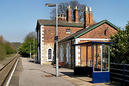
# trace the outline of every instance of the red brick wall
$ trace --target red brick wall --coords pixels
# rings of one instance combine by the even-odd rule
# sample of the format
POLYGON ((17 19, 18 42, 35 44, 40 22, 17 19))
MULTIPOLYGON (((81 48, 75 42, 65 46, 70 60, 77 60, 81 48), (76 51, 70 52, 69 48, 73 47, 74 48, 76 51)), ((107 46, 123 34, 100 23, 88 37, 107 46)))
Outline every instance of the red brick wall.
POLYGON ((54 42, 55 30, 54 32, 55 28, 52 26, 44 26, 44 43, 53 43, 51 42, 55 43, 54 42))
POLYGON ((72 34, 81 29, 83 28, 71 27, 60 27, 58 28, 59 32, 59 40, 60 40, 72 34), (66 34, 66 29, 70 29, 71 34, 70 32, 70 34, 66 34))
POLYGON ((102 25, 93 30, 92 30, 89 32, 79 37, 82 38, 110 38, 110 36, 116 34, 117 32, 117 30, 116 30, 112 27, 109 25, 105 23, 105 24, 102 25), (104 34, 105 30, 107 30, 106 35, 104 34))
MULTIPOLYGON (((60 40, 72 34, 73 33, 74 33, 79 30, 83 28, 73 27, 58 27, 58 31, 59 39, 60 40), (66 29, 70 29, 70 32, 72 33, 68 34, 66 33, 66 29)), ((44 26, 44 41, 45 43, 49 43, 53 42, 54 43, 55 29, 55 27, 53 26, 44 26)))

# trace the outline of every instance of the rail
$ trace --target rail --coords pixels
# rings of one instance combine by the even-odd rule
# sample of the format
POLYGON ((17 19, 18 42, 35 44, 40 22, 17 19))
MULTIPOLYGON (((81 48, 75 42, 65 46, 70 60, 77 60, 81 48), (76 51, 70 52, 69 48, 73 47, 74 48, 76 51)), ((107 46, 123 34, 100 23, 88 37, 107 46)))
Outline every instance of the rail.
POLYGON ((11 60, 0 69, 0 86, 5 86, 7 82, 7 80, 8 80, 11 73, 14 67, 14 66, 18 59, 19 55, 20 54, 16 54, 11 60))

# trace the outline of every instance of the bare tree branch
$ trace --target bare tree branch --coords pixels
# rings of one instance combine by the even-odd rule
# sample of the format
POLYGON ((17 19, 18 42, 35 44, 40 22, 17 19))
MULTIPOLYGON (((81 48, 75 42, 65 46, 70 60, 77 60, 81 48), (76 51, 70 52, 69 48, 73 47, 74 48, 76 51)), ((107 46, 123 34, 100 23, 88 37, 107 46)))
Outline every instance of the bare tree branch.
MULTIPOLYGON (((60 3, 58 9, 58 14, 61 15, 59 14, 64 14, 66 17, 66 11, 69 4, 71 8, 71 15, 73 21, 73 11, 76 5, 78 7, 79 15, 79 20, 82 21, 83 19, 83 13, 86 5, 84 4, 80 4, 77 0, 73 0, 68 2, 62 3, 60 3)), ((50 17, 51 19, 55 19, 56 14, 56 10, 57 9, 53 8, 50 13, 51 14, 50 17)))

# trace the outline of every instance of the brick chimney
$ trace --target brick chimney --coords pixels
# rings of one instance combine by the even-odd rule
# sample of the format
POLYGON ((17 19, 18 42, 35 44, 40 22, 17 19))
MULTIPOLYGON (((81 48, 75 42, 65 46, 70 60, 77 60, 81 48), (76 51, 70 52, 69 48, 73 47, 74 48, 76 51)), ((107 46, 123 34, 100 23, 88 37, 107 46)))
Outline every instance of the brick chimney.
POLYGON ((85 7, 84 16, 84 28, 88 27, 89 25, 89 14, 88 7, 85 7))
POLYGON ((86 7, 84 13, 84 28, 88 27, 92 25, 93 25, 93 14, 91 8, 86 7))
POLYGON ((70 4, 67 9, 67 20, 68 22, 72 22, 71 15, 71 11, 70 4))
POLYGON ((74 18, 74 22, 78 23, 79 22, 78 11, 77 6, 75 6, 73 13, 74 18))
POLYGON ((62 20, 61 15, 58 15, 58 19, 59 21, 62 20))
POLYGON ((61 14, 62 20, 65 21, 66 21, 66 18, 64 14, 61 14))
POLYGON ((66 18, 64 14, 60 14, 62 15, 58 15, 58 20, 61 21, 59 20, 63 21, 66 21, 66 18))
POLYGON ((89 24, 90 26, 93 25, 93 15, 92 10, 93 9, 89 8, 89 24))

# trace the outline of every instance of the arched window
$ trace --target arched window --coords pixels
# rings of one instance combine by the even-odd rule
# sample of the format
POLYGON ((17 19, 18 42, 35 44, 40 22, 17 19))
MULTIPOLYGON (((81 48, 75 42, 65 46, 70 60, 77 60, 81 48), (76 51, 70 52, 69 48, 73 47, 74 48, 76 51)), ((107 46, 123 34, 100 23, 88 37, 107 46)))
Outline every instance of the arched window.
POLYGON ((52 49, 48 49, 48 61, 52 61, 53 56, 53 52, 52 49))

